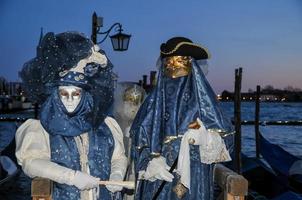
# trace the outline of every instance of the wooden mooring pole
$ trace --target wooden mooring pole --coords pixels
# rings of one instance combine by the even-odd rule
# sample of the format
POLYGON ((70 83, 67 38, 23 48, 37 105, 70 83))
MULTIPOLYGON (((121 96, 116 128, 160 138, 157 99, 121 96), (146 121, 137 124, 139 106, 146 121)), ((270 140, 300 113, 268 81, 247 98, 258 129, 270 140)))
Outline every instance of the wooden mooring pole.
POLYGON ((242 68, 238 68, 240 69, 235 69, 235 80, 234 99, 234 113, 235 131, 236 131, 235 138, 235 158, 234 167, 235 171, 239 174, 241 174, 241 90, 242 72, 242 68))
POLYGON ((256 158, 260 158, 260 133, 259 129, 260 113, 260 87, 261 86, 257 85, 256 89, 256 93, 255 110, 255 140, 256 154, 256 158))

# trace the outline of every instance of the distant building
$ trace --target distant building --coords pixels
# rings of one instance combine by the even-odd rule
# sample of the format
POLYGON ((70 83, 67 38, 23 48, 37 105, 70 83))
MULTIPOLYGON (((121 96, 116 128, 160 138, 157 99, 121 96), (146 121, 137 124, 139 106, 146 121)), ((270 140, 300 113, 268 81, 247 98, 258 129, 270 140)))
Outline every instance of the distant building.
POLYGON ((280 101, 282 98, 280 96, 272 94, 264 94, 260 95, 260 100, 263 101, 280 101))
MULTIPOLYGON (((218 100, 225 101, 234 101, 234 93, 226 91, 223 91, 221 95, 218 95, 218 100)), ((244 101, 255 101, 256 95, 255 91, 250 93, 241 93, 241 100, 244 101)), ((260 99, 260 100, 265 101, 278 101, 281 99, 277 96, 272 94, 261 94, 260 99)))
POLYGON ((117 84, 118 80, 119 77, 117 73, 113 72, 112 75, 112 79, 114 83, 114 88, 117 88, 117 84))
POLYGON ((8 85, 8 95, 13 96, 17 96, 22 95, 22 83, 20 82, 9 82, 8 85))
MULTIPOLYGON (((260 101, 280 102, 281 101, 301 102, 302 100, 302 92, 290 91, 275 89, 276 90, 268 91, 261 91, 260 96, 260 101)), ((224 90, 221 94, 217 96, 217 99, 221 101, 234 101, 234 94, 235 93, 224 90)), ((241 100, 244 101, 255 101, 256 96, 256 92, 250 92, 248 93, 241 93, 241 100)))
POLYGON ((148 76, 147 75, 143 75, 143 80, 139 80, 138 83, 139 85, 143 87, 146 92, 146 93, 150 93, 156 84, 156 73, 158 72, 154 71, 150 71, 150 75, 149 84, 147 80, 148 78, 148 76))
POLYGON ((6 86, 7 82, 5 78, 1 77, 0 78, 0 95, 5 95, 6 93, 6 86))

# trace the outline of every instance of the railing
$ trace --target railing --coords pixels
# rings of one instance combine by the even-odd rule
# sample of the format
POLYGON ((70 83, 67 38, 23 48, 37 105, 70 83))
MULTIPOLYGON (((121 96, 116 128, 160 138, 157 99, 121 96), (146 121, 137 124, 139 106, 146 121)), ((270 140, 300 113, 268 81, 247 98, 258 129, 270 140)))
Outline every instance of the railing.
MULTIPOLYGON (((214 173, 215 181, 222 191, 220 195, 218 196, 218 200, 244 200, 246 195, 248 194, 248 181, 242 176, 238 174, 226 167, 221 164, 217 164, 215 167, 214 173)), ((52 183, 53 182, 48 179, 42 178, 34 178, 32 181, 32 190, 31 194, 33 200, 51 200, 52 187, 52 183)))
POLYGON ((42 178, 35 178, 32 180, 31 191, 32 200, 51 200, 52 188, 52 181, 48 179, 42 178))
MULTIPOLYGON (((263 120, 265 121, 259 121, 259 125, 262 126, 267 126, 271 125, 276 126, 274 125, 291 126, 301 126, 302 124, 302 120, 281 120, 269 121, 263 120)), ((22 117, 0 117, 0 122, 23 122, 30 118, 22 117)), ((241 120, 241 125, 255 125, 256 123, 256 121, 248 120, 243 120, 242 122, 241 120)))
POLYGON ((215 181, 218 185, 222 191, 220 195, 218 196, 217 200, 243 200, 248 193, 248 181, 243 176, 238 174, 226 167, 221 164, 217 164, 215 167, 214 174, 215 181))
MULTIPOLYGON (((258 127, 259 129, 259 126, 279 126, 277 125, 284 126, 302 126, 302 120, 270 120, 256 121, 258 120, 252 121, 254 120, 243 120, 239 123, 242 125, 254 125, 258 127)), ((235 122, 233 120, 231 121, 234 126, 235 122)))
POLYGON ((21 117, 0 117, 0 122, 23 122, 27 120, 29 118, 21 117))

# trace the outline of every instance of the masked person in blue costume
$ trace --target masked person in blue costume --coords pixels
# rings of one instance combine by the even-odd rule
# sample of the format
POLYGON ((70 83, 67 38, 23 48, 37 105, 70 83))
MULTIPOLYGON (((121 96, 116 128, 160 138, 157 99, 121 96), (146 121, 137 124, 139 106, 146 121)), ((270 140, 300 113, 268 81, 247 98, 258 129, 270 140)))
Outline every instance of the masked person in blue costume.
POLYGON ((133 144, 132 149, 132 155, 134 158, 136 175, 138 179, 136 193, 136 199, 190 199, 209 200, 213 199, 213 170, 215 163, 227 161, 231 160, 229 152, 232 148, 233 142, 232 128, 229 122, 223 115, 216 100, 216 96, 208 83, 202 70, 202 66, 210 56, 207 50, 201 46, 184 37, 175 37, 162 44, 160 48, 161 53, 157 64, 159 73, 156 87, 146 99, 140 109, 132 125, 131 132, 133 144))
MULTIPOLYGON (((144 100, 145 96, 145 91, 143 88, 132 82, 119 82, 115 90, 113 112, 115 118, 119 124, 124 134, 124 142, 126 154, 128 158, 128 168, 126 174, 126 180, 133 181, 135 180, 135 175, 134 170, 133 161, 129 155, 131 147, 131 139, 129 133, 132 123, 138 111, 140 106, 144 100)), ((124 195, 124 200, 134 200, 134 189, 132 190, 124 190, 125 194, 124 195)))
POLYGON ((20 126, 16 134, 16 155, 19 163, 26 174, 31 177, 43 177, 54 181, 52 200, 89 200, 112 199, 114 193, 122 190, 121 186, 115 185, 99 186, 99 180, 122 181, 124 177, 127 165, 123 142, 123 134, 117 122, 107 115, 113 99, 112 65, 101 50, 82 34, 75 32, 66 32, 61 34, 47 33, 40 42, 36 57, 25 64, 20 74, 28 95, 33 101, 41 104, 39 120, 29 119, 20 126))

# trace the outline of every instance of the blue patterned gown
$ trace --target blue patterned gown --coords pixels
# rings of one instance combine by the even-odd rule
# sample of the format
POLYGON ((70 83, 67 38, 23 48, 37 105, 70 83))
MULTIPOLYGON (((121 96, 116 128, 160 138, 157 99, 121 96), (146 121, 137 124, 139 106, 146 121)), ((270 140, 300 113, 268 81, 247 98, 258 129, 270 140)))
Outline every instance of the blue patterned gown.
MULTIPOLYGON (((163 66, 161 66, 156 87, 144 102, 139 111, 133 123, 131 131, 133 143, 132 150, 132 155, 135 161, 135 169, 136 173, 147 168, 148 162, 152 159, 152 155, 159 154, 165 157, 168 165, 172 166, 178 156, 181 139, 176 136, 183 135, 188 129, 188 125, 199 117, 203 122, 207 129, 219 129, 227 132, 231 132, 232 128, 230 124, 223 115, 216 100, 216 96, 211 88, 197 62, 193 61, 192 71, 188 76, 176 78, 170 78, 165 76, 163 72, 163 66)), ((214 164, 204 164, 200 162, 199 147, 194 145, 190 145, 191 189, 185 193, 183 199, 192 199, 209 200, 213 199, 213 170, 214 164)), ((147 200, 152 198, 158 190, 162 181, 160 180, 153 182, 145 180, 139 180, 137 188, 136 199, 142 199, 147 200)), ((173 172, 174 178, 172 183, 166 183, 159 196, 158 199, 178 199, 173 190, 179 179, 177 174, 173 172)), ((232 148, 233 139, 231 135, 224 139, 228 149, 232 148)))

